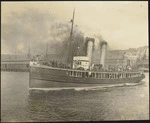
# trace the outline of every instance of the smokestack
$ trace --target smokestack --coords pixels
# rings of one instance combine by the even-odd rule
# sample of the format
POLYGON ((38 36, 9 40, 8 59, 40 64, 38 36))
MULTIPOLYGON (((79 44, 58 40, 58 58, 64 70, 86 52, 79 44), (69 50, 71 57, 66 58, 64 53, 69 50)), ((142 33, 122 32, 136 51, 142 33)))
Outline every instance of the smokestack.
POLYGON ((93 38, 86 37, 86 46, 87 50, 86 51, 86 55, 89 59, 89 66, 91 66, 92 53, 94 45, 94 43, 95 39, 93 38))
POLYGON ((102 67, 105 67, 105 60, 107 47, 107 42, 106 41, 102 41, 100 44, 100 64, 102 64, 102 67))

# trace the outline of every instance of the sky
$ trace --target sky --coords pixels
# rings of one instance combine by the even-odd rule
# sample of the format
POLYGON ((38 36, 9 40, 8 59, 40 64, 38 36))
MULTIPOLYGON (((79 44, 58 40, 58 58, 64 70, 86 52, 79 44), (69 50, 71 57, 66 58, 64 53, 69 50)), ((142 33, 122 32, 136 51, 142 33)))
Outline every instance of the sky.
POLYGON ((121 2, 116 1, 109 2, 111 1, 85 1, 87 2, 67 1, 68 2, 63 1, 59 2, 57 1, 53 2, 51 1, 49 2, 1 2, 1 37, 1 53, 7 54, 8 53, 27 53, 29 45, 33 50, 32 52, 45 52, 45 44, 48 43, 50 48, 49 52, 53 53, 56 49, 58 43, 55 42, 61 42, 61 39, 66 37, 69 33, 61 34, 61 32, 67 31, 67 25, 72 17, 73 10, 75 7, 75 17, 74 24, 75 22, 75 27, 82 31, 85 37, 100 37, 104 40, 108 42, 110 49, 120 49, 137 48, 143 46, 148 46, 148 1, 135 1, 131 2, 127 1, 121 2), (59 28, 56 24, 60 23, 64 25, 59 28), (59 32, 62 36, 57 36, 59 32))

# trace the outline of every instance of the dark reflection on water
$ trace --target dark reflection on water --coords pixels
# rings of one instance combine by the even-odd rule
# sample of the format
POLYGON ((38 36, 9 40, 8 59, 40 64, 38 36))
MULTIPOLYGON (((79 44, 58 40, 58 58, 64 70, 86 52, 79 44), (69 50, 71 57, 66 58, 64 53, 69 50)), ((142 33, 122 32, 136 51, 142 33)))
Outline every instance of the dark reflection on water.
POLYGON ((61 121, 89 121, 112 120, 140 120, 149 118, 149 89, 148 85, 149 79, 147 74, 146 78, 140 84, 128 85, 124 85, 116 87, 114 86, 109 86, 95 89, 95 90, 90 89, 84 90, 72 90, 74 89, 66 90, 57 90, 53 91, 39 90, 29 90, 28 85, 28 73, 9 73, 3 72, 2 75, 2 121, 61 121))

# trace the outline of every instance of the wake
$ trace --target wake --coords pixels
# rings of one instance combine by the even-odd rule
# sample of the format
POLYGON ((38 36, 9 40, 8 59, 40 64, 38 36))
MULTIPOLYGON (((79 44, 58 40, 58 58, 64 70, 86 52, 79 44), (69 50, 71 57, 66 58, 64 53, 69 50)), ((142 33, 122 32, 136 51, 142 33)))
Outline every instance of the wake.
POLYGON ((29 88, 29 90, 33 90, 48 91, 55 91, 70 90, 81 91, 85 90, 83 91, 96 90, 103 90, 108 88, 121 87, 131 86, 135 86, 143 84, 142 80, 141 82, 137 83, 128 83, 118 84, 104 85, 97 86, 91 87, 67 87, 53 88, 29 88))

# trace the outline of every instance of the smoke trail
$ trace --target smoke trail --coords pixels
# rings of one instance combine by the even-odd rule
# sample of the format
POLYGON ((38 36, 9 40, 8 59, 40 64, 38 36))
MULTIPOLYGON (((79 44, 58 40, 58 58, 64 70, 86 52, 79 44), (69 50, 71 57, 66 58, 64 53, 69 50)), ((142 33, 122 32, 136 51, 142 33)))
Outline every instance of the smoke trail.
MULTIPOLYGON (((27 54, 28 48, 30 44, 31 54, 35 55, 38 54, 45 54, 46 45, 48 42, 49 47, 48 52, 48 54, 59 54, 66 51, 63 50, 67 50, 66 45, 69 37, 71 24, 70 24, 67 19, 66 23, 65 23, 60 20, 59 22, 58 20, 55 16, 49 13, 45 13, 40 11, 36 9, 29 9, 20 14, 13 12, 4 20, 8 20, 2 23, 2 27, 2 40, 3 38, 2 46, 5 46, 4 48, 2 47, 2 52, 6 50, 9 52, 14 53, 15 50, 17 54, 27 54)), ((74 28, 74 37, 73 46, 74 54, 77 54, 79 47, 82 49, 83 42, 84 42, 83 35, 79 28, 74 28)), ((82 50, 80 51, 82 54, 82 50)))

